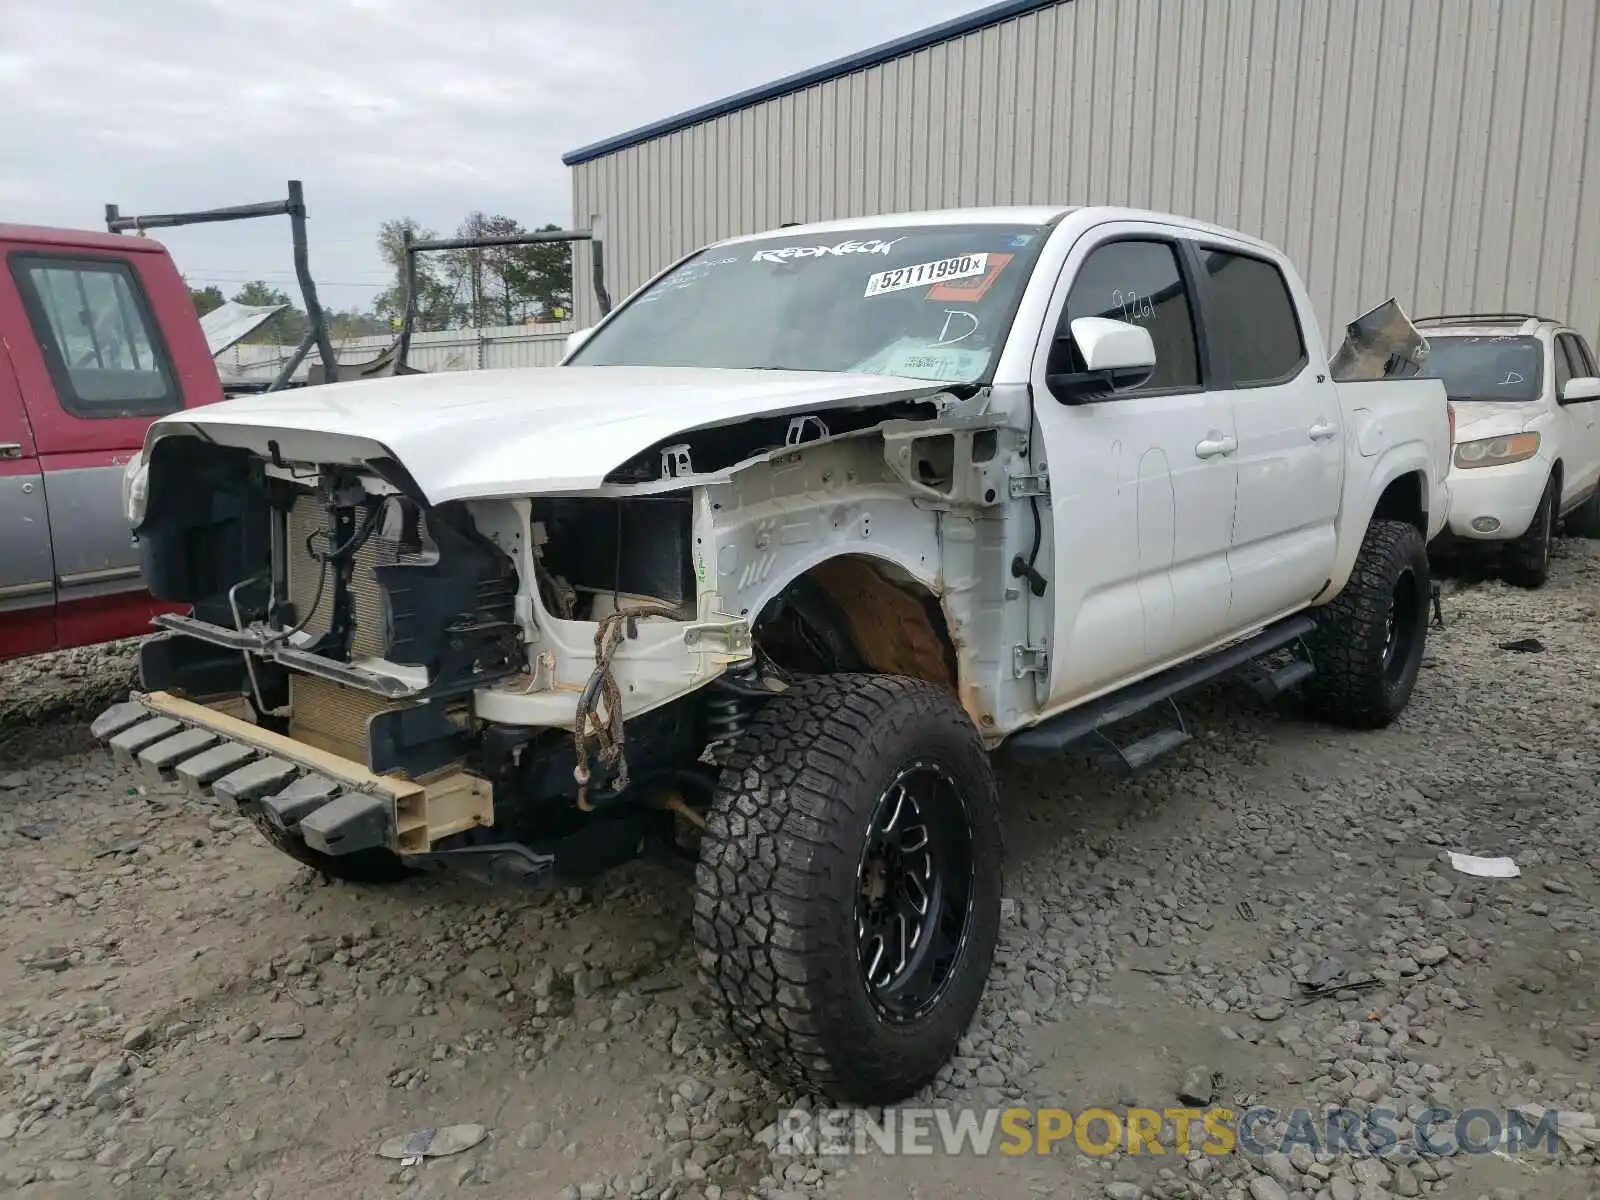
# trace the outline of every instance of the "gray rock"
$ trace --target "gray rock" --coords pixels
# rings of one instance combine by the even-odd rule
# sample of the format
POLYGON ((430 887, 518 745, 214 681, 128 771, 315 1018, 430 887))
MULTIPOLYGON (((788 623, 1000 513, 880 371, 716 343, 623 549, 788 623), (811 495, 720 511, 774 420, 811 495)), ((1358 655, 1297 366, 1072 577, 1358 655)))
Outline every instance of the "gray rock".
POLYGON ((121 1041, 122 1048, 126 1051, 136 1051, 144 1049, 152 1043, 154 1036, 151 1026, 147 1024, 137 1024, 127 1028, 124 1032, 121 1041))
POLYGON ((1113 1182, 1105 1185, 1104 1194, 1107 1200, 1145 1200, 1146 1193, 1143 1187, 1137 1184, 1129 1182, 1113 1182))
POLYGON ((1375 1077, 1367 1076, 1358 1081, 1351 1091, 1352 1098, 1368 1103, 1375 1102, 1383 1093, 1383 1086, 1375 1077))
POLYGON ((101 1060, 94 1068, 82 1094, 85 1101, 94 1101, 110 1093, 120 1086, 128 1073, 128 1064, 122 1056, 118 1055, 101 1060))
POLYGON ((1252 1200, 1289 1200, 1289 1195, 1282 1184, 1275 1179, 1265 1175, 1257 1175, 1251 1179, 1249 1186, 1249 1193, 1252 1200))
POLYGON ((302 1038, 306 1032, 303 1024, 297 1022, 270 1027, 262 1031, 260 1035, 262 1041, 294 1040, 302 1038))
POLYGON ((1177 1094, 1180 1101, 1186 1105, 1197 1107, 1203 1107, 1210 1104, 1215 1096, 1215 1076, 1211 1068, 1201 1064, 1196 1064, 1189 1069, 1177 1094))
POLYGON ((1417 962, 1424 966, 1435 966, 1447 959, 1450 954, 1449 948, 1442 945, 1435 945, 1418 949, 1413 956, 1417 962))
POLYGON ((1299 1187, 1300 1173, 1287 1156, 1279 1152, 1274 1151, 1263 1156, 1261 1165, 1269 1175, 1287 1189, 1299 1187))
POLYGON ((1364 1188, 1387 1187, 1390 1180, 1390 1172, 1381 1160, 1373 1158, 1360 1158, 1353 1163, 1352 1170, 1356 1183, 1364 1188))

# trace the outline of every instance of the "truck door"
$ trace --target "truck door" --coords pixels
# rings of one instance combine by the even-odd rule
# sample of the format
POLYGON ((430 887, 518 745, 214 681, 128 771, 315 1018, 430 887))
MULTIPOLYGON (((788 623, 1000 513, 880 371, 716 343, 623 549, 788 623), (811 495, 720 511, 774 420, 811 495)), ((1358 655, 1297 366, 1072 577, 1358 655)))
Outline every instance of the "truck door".
POLYGON ((182 393, 133 257, 87 251, 21 248, 8 254, 8 278, 0 281, 0 327, 17 331, 10 343, 24 407, 33 430, 50 518, 57 593, 57 633, 63 646, 142 632, 150 614, 127 606, 144 593, 136 550, 121 504, 122 469, 140 446, 151 418, 182 408, 182 393))
POLYGON ((1033 455, 1048 466, 1052 557, 1048 592, 1030 608, 1030 630, 1050 638, 1048 708, 1084 698, 1220 640, 1229 628, 1230 593, 1227 557, 1234 516, 1236 473, 1232 451, 1236 440, 1228 394, 1209 392, 1196 324, 1191 261, 1180 251, 1176 229, 1128 221, 1097 227, 1072 248, 1052 299, 1046 329, 1032 372, 1037 442, 1033 455), (1156 346, 1157 368, 1145 386, 1090 403, 1063 404, 1048 390, 1048 375, 1073 370, 1070 322, 1080 317, 1103 317, 1146 326, 1156 346))
POLYGON ((55 591, 49 527, 42 473, 6 347, 0 341, 0 659, 48 650, 55 645, 54 615, 55 591))
POLYGON ((1238 500, 1230 558, 1234 622, 1240 629, 1264 623, 1301 607, 1325 587, 1335 565, 1345 446, 1337 387, 1328 376, 1313 311, 1303 305, 1304 287, 1294 286, 1277 263, 1248 249, 1222 244, 1194 244, 1203 291, 1204 327, 1219 385, 1229 389, 1238 433, 1238 500))

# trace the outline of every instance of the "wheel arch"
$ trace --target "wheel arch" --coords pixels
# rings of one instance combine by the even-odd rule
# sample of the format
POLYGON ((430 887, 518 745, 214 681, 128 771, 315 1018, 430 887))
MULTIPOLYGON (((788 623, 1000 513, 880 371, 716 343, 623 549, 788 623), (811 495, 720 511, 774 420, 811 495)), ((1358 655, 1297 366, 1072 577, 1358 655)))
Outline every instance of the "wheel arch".
POLYGON ((942 600, 937 578, 924 576, 891 556, 855 551, 821 559, 797 571, 772 590, 751 622, 759 642, 762 628, 798 591, 813 590, 827 600, 865 668, 878 673, 911 676, 958 691, 963 674, 958 640, 953 636, 951 622, 942 600))
POLYGON ((1386 484, 1376 503, 1368 521, 1384 519, 1401 521, 1413 525, 1426 537, 1428 526, 1427 480, 1424 472, 1418 469, 1399 474, 1386 484))
POLYGON ((1344 508, 1338 523, 1338 541, 1336 558, 1328 581, 1314 599, 1313 604, 1326 604, 1336 598, 1348 582, 1369 528, 1375 520, 1398 520, 1415 526, 1426 540, 1432 523, 1431 501, 1436 484, 1430 473, 1426 449, 1420 443, 1408 442, 1395 447, 1380 458, 1364 481, 1352 479, 1347 482, 1344 508), (1368 503, 1354 503, 1355 498, 1375 497, 1368 503))

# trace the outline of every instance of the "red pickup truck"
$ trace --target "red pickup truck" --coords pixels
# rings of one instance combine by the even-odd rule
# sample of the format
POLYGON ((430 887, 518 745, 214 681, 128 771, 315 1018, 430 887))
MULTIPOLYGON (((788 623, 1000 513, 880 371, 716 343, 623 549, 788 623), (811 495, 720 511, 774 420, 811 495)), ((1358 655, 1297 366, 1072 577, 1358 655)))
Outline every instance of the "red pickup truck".
POLYGON ((153 600, 145 590, 121 498, 123 467, 141 447, 147 427, 157 416, 223 399, 222 385, 185 284, 164 245, 144 237, 0 224, 0 493, 0 659, 147 632, 152 614, 172 609, 153 600))

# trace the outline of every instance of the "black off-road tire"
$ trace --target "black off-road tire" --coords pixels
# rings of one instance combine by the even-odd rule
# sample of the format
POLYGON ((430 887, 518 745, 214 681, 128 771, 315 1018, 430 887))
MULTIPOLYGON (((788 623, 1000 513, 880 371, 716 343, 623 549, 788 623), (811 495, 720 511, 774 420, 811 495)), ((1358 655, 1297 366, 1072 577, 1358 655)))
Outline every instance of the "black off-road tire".
POLYGON ((993 773, 978 731, 948 690, 899 675, 812 676, 766 704, 737 742, 720 777, 701 850, 693 921, 703 975, 729 1026, 757 1068, 777 1080, 858 1104, 890 1103, 904 1099, 931 1081, 955 1050, 982 998, 997 941, 1002 880, 1002 843, 993 773), (894 1014, 868 982, 857 898, 872 895, 864 863, 885 802, 908 771, 940 772, 953 789, 943 811, 965 816, 967 903, 960 936, 947 939, 953 954, 942 985, 928 992, 925 1011, 894 1014))
POLYGON ((264 816, 252 815, 251 821, 266 842, 275 849, 329 877, 356 884, 377 885, 399 882, 415 873, 399 855, 380 849, 361 850, 347 855, 331 856, 312 849, 301 839, 277 829, 264 816))
POLYGON ((1600 539, 1600 488, 1564 518, 1564 529, 1567 535, 1587 539, 1600 539))
POLYGON ((1535 589, 1542 587, 1548 579, 1551 549, 1556 527, 1556 510, 1558 503, 1555 477, 1550 476, 1528 530, 1520 537, 1506 544, 1502 552, 1501 573, 1506 582, 1522 588, 1535 589))
POLYGON ((1374 520, 1369 526, 1350 578, 1337 598, 1318 612, 1318 627, 1308 640, 1316 670, 1305 690, 1310 711, 1335 724, 1356 729, 1377 729, 1389 725, 1406 705, 1418 674, 1425 646, 1429 604, 1429 563, 1423 534, 1411 524, 1394 520, 1374 520))

